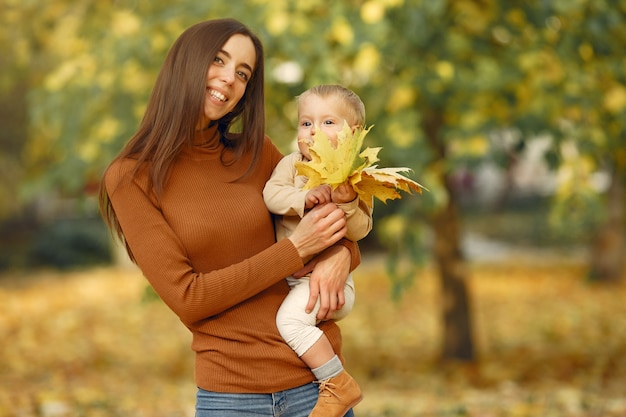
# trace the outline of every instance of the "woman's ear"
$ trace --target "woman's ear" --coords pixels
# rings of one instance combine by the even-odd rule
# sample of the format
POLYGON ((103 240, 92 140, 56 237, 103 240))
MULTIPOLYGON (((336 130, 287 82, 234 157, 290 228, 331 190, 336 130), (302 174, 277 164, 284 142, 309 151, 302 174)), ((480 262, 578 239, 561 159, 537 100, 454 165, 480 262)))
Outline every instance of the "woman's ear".
POLYGON ((351 127, 352 134, 353 133, 358 129, 362 129, 364 127, 359 124, 356 124, 351 127))

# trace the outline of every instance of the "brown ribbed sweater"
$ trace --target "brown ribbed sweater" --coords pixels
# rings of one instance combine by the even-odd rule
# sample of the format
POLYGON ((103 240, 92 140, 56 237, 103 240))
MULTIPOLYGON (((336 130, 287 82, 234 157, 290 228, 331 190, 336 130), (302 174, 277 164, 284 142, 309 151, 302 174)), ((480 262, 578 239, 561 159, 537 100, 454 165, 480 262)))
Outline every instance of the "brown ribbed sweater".
MULTIPOLYGON (((212 149, 196 146, 185 148, 175 162, 160 202, 147 189, 147 177, 144 170, 131 181, 128 176, 135 164, 134 160, 120 160, 111 165, 105 176, 106 189, 128 243, 142 272, 163 300, 192 332, 192 349, 196 352, 195 371, 196 384, 206 390, 221 392, 252 393, 271 393, 303 385, 314 379, 310 371, 280 337, 275 324, 275 314, 289 289, 284 278, 304 266, 295 248, 289 240, 275 241, 272 217, 267 210, 262 197, 263 187, 282 155, 267 138, 264 145, 262 158, 252 174, 237 182, 229 182, 241 176, 249 166, 249 155, 226 167, 220 161, 221 147, 212 149)), ((341 338, 338 326, 331 321, 320 324, 338 353, 341 347, 341 338)), ((358 261, 358 249, 353 251, 353 268, 358 261)))

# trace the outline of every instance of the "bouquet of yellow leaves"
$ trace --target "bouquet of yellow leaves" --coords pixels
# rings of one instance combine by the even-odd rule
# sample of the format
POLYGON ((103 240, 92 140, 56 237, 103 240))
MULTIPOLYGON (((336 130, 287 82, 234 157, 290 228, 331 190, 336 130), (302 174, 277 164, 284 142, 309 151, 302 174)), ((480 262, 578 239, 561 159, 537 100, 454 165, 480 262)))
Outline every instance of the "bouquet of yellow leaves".
POLYGON ((401 198, 400 190, 410 194, 414 191, 421 194, 425 187, 400 173, 412 171, 408 168, 381 168, 373 164, 379 161, 377 156, 382 147, 361 149, 363 145, 363 141, 372 126, 366 129, 357 129, 353 132, 346 122, 338 135, 336 148, 326 135, 319 128, 314 136, 314 143, 310 145, 309 150, 311 157, 310 161, 297 162, 295 166, 298 174, 306 176, 308 180, 304 189, 310 189, 323 184, 328 184, 334 189, 341 184, 349 182, 359 197, 371 208, 374 196, 386 204, 386 200, 401 198))

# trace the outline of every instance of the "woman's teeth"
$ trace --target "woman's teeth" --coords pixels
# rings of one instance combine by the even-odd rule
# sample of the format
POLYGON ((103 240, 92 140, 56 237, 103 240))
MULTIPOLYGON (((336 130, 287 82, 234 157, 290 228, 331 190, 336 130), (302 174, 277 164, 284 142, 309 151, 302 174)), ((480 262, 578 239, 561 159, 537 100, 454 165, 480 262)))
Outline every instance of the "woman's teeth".
POLYGON ((214 90, 210 90, 210 92, 209 92, 212 97, 217 99, 223 102, 226 101, 226 97, 222 94, 214 90))

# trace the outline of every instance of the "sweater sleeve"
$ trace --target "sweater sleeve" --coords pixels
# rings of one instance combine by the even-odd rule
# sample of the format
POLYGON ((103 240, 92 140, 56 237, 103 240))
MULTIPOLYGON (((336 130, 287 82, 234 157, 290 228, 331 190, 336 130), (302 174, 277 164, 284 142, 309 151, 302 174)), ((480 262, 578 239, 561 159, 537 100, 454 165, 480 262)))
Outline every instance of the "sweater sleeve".
POLYGON ((208 271, 198 271, 194 269, 182 242, 169 225, 158 205, 154 196, 147 192, 145 182, 140 175, 130 180, 131 162, 112 165, 105 176, 105 184, 108 194, 125 236, 140 269, 162 299, 179 317, 185 323, 191 323, 219 314, 266 289, 303 266, 302 261, 290 240, 284 239, 272 245, 252 256, 224 268, 208 271))
MULTIPOLYGON (((293 215, 304 216, 306 191, 299 188, 295 183, 295 162, 301 160, 301 153, 294 152, 280 159, 274 170, 263 191, 264 200, 268 208, 272 213, 280 215, 293 215)), ((352 202, 338 205, 346 212, 348 223, 348 232, 346 239, 342 239, 337 245, 342 245, 349 249, 351 254, 351 262, 350 271, 354 271, 361 261, 361 257, 359 247, 355 242, 363 238, 372 230, 372 211, 359 198, 352 202)))
POLYGON ((296 186, 294 181, 295 175, 294 163, 298 160, 298 153, 293 153, 283 157, 274 170, 270 178, 265 185, 263 192, 264 201, 270 211, 275 214, 279 215, 296 216, 303 217, 305 209, 305 199, 308 191, 300 189, 296 186))
POLYGON ((346 238, 353 241, 357 241, 366 237, 372 228, 372 211, 358 196, 356 199, 348 203, 338 204, 339 207, 343 209, 346 214, 347 222, 347 231, 346 238))

